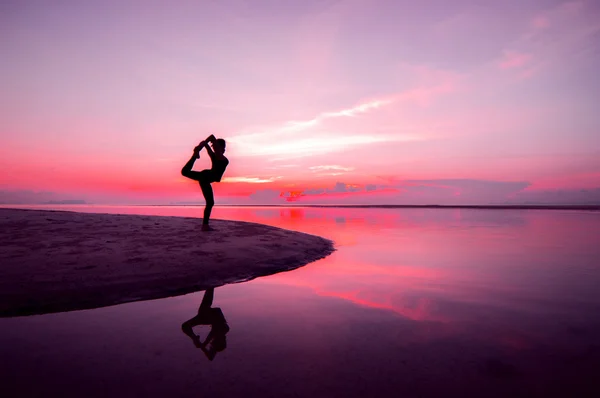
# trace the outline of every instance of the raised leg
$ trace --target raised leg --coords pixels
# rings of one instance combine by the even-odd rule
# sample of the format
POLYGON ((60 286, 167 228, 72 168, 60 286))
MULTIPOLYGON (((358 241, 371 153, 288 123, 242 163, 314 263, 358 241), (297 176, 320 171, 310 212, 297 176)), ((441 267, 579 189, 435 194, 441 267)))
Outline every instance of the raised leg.
POLYGON ((193 166, 197 158, 193 155, 184 166, 181 171, 181 174, 186 177, 192 179, 199 182, 202 177, 202 172, 192 171, 193 166))

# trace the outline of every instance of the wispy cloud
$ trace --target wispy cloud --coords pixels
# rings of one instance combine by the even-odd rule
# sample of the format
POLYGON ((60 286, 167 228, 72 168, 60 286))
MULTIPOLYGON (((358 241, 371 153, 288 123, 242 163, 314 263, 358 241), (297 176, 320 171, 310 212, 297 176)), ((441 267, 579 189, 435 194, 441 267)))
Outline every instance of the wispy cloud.
MULTIPOLYGON (((322 122, 327 119, 345 117, 353 117, 392 103, 394 99, 380 99, 364 102, 349 108, 331 112, 323 112, 311 119, 298 121, 294 120, 285 122, 281 125, 272 127, 262 128, 260 132, 243 132, 229 139, 234 141, 240 137, 250 138, 248 137, 256 138, 267 135, 289 133, 297 132, 309 129, 318 125, 322 122)), ((257 130, 256 128, 251 130, 257 130)))
POLYGON ((551 27, 549 26, 563 25, 570 22, 570 20, 580 14, 584 8, 584 1, 574 0, 576 1, 569 1, 561 3, 544 11, 534 16, 531 21, 531 26, 536 30, 541 30, 551 27))
POLYGON ((544 29, 550 26, 550 22, 549 21, 545 16, 541 15, 534 17, 531 23, 532 26, 536 29, 544 29))
POLYGON ((415 134, 403 134, 397 132, 388 134, 348 133, 345 129, 349 126, 328 127, 322 125, 323 121, 330 119, 343 119, 357 117, 395 102, 392 98, 367 101, 343 110, 322 112, 312 119, 297 121, 289 121, 277 126, 266 127, 259 131, 255 128, 229 138, 228 141, 236 147, 237 155, 246 156, 261 156, 276 157, 281 160, 340 151, 353 146, 375 143, 412 141, 422 139, 415 134))
POLYGON ((500 69, 507 69, 520 68, 526 66, 532 59, 531 54, 524 53, 513 51, 505 51, 502 59, 499 64, 500 69))
MULTIPOLYGON (((279 164, 274 166, 269 166, 266 168, 273 169, 290 169, 297 168, 301 165, 297 164, 279 164)), ((273 159, 269 159, 272 160, 273 162, 273 159)))
POLYGON ((415 134, 403 134, 369 135, 365 134, 344 136, 339 134, 329 134, 323 133, 322 135, 309 138, 287 140, 274 143, 256 142, 252 140, 247 140, 242 137, 238 137, 233 141, 242 148, 238 153, 239 155, 254 156, 277 156, 279 160, 287 159, 312 155, 316 155, 340 151, 354 146, 386 142, 406 142, 420 140, 423 138, 415 134))
POLYGON ((247 177, 240 176, 236 177, 227 177, 223 178, 223 182, 234 183, 268 183, 273 182, 281 178, 282 177, 259 178, 261 177, 247 177))
POLYGON ((355 169, 354 167, 345 167, 338 165, 318 165, 320 166, 315 166, 309 167, 309 169, 316 172, 321 171, 351 171, 355 169))
POLYGON ((337 176, 342 175, 348 172, 355 170, 355 167, 345 167, 338 165, 322 165, 318 166, 313 166, 308 168, 319 176, 337 176))
POLYGON ((600 31, 599 13, 593 1, 568 1, 548 9, 532 17, 527 31, 504 52, 498 64, 503 69, 517 69, 520 73, 519 77, 529 77, 543 69, 557 69, 565 66, 563 60, 568 59, 570 65, 577 65, 576 57, 589 56, 585 62, 590 62, 595 53, 597 39, 596 37, 600 31))
POLYGON ((370 110, 376 109, 381 107, 392 103, 394 99, 385 99, 381 100, 376 100, 358 105, 352 108, 341 110, 342 111, 324 113, 320 118, 321 120, 327 118, 340 117, 344 116, 349 117, 353 117, 359 115, 357 114, 365 113, 370 110))

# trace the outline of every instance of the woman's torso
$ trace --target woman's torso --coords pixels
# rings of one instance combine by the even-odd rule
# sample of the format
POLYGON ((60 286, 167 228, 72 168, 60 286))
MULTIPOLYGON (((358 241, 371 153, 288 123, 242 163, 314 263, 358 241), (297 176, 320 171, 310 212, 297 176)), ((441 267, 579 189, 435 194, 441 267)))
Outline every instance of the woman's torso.
POLYGON ((223 156, 220 158, 215 155, 211 158, 212 164, 211 170, 212 172, 216 182, 220 182, 222 177, 229 162, 227 158, 223 156))

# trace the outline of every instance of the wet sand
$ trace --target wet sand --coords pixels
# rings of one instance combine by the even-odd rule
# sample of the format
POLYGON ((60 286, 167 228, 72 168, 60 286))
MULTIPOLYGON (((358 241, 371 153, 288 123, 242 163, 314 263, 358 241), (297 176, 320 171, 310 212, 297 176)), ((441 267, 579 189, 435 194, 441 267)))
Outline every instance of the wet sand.
POLYGON ((334 250, 332 242, 321 237, 248 222, 210 220, 215 231, 201 232, 199 218, 77 213, 73 212, 5 209, 0 209, 0 317, 38 314, 95 308, 128 302, 168 297, 247 280, 293 269, 329 255, 334 250))

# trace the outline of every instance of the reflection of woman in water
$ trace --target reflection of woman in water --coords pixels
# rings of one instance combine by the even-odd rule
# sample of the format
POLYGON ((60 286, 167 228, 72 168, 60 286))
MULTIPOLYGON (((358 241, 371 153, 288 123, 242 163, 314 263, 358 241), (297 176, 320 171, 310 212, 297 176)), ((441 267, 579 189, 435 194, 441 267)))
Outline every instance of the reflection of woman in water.
POLYGON ((226 143, 224 139, 217 139, 211 134, 206 140, 201 142, 194 150, 193 155, 183 168, 181 172, 184 176, 199 182, 206 203, 204 211, 202 230, 207 231, 212 230, 209 226, 209 220, 212 208, 214 205, 214 197, 211 182, 220 182, 222 177, 229 162, 224 155, 226 147, 226 143), (195 160, 200 157, 200 150, 205 147, 211 159, 212 165, 211 169, 207 169, 200 172, 192 171, 195 160), (212 150, 208 143, 209 141, 212 145, 212 150))
POLYGON ((211 308, 214 295, 214 288, 210 288, 205 291, 204 296, 196 316, 187 321, 182 324, 182 331, 191 338, 195 346, 204 352, 208 359, 212 361, 218 352, 223 351, 226 347, 226 335, 230 329, 220 308, 211 308), (195 334, 192 328, 199 325, 210 325, 211 329, 204 342, 201 343, 200 336, 195 334))

